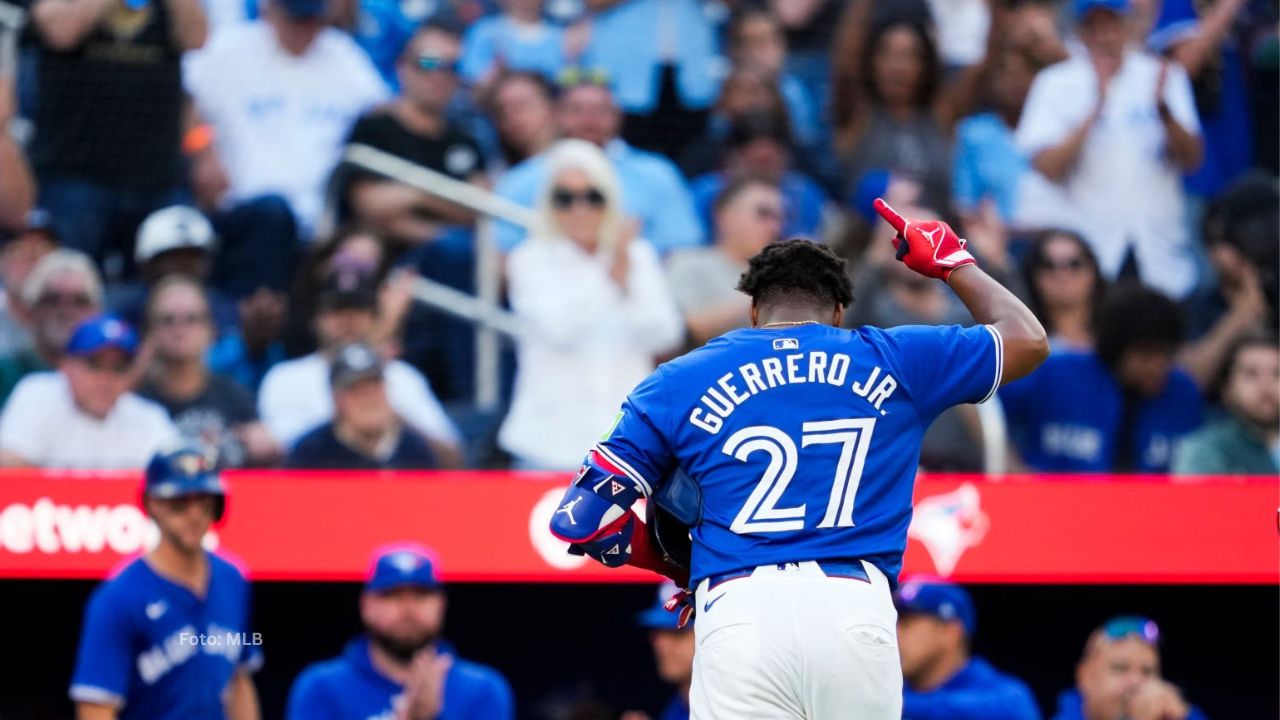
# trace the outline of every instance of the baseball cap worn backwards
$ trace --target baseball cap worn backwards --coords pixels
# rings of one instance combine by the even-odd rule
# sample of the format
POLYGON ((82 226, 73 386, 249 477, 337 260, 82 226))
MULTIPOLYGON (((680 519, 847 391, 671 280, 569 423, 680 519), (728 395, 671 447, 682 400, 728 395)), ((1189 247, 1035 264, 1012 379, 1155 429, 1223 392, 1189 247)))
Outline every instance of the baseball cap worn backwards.
POLYGON ((385 592, 403 587, 414 587, 430 590, 439 590, 442 586, 436 575, 433 561, 427 549, 417 545, 407 545, 392 548, 379 552, 376 556, 365 587, 366 592, 385 592))

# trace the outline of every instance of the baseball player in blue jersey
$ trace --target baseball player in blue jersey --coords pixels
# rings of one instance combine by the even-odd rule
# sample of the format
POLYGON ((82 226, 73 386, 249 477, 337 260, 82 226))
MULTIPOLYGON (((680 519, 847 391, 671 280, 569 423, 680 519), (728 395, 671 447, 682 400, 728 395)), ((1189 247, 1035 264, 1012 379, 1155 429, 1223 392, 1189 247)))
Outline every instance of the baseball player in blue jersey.
POLYGON ((298 677, 289 693, 286 720, 512 720, 515 716, 513 694, 505 678, 493 668, 458 657, 451 645, 441 637, 446 599, 428 550, 415 544, 401 544, 378 553, 360 600, 360 614, 367 633, 350 641, 341 656, 310 665, 298 677))
POLYGON ((918 273, 947 282, 980 324, 973 327, 840 328, 853 291, 843 261, 822 246, 798 239, 774 244, 752 259, 737 288, 752 297, 751 328, 734 330, 659 368, 631 392, 612 430, 589 453, 551 522, 552 533, 610 567, 629 563, 691 582, 698 617, 690 703, 693 720, 771 718, 898 720, 902 710, 902 678, 895 638, 896 614, 891 597, 904 553, 922 434, 939 412, 957 404, 983 401, 1000 385, 1031 372, 1049 354, 1045 331, 1026 307, 978 267, 962 241, 945 223, 907 221, 877 200, 877 209, 895 227, 898 258, 918 273), (630 505, 644 497, 668 503, 690 528, 692 547, 687 575, 657 546, 630 505))
POLYGON ((145 470, 143 505, 160 530, 160 540, 155 549, 125 566, 120 572, 95 589, 88 602, 70 692, 79 720, 257 720, 261 715, 251 674, 262 665, 261 636, 251 632, 249 584, 237 568, 202 547, 202 540, 212 524, 222 518, 225 507, 225 487, 202 451, 190 447, 156 455, 145 470))

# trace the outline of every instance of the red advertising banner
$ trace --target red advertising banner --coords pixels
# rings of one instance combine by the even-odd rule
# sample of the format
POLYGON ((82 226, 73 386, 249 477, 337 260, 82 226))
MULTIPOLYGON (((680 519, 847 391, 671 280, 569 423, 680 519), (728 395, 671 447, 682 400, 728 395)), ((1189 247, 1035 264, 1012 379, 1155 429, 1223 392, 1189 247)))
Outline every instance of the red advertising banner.
MULTIPOLYGON (((1231 478, 1173 481, 1164 478, 1054 477, 990 479, 976 476, 923 476, 917 483, 915 517, 909 533, 905 572, 935 574, 966 582, 1021 583, 1141 583, 1274 584, 1280 581, 1280 535, 1277 531, 1280 486, 1275 478, 1231 478)), ((295 473, 262 471, 226 473, 230 494, 227 520, 210 534, 209 544, 243 565, 255 580, 361 580, 375 547, 411 540, 433 547, 448 581, 554 582, 651 581, 653 576, 638 570, 611 571, 569 554, 545 529, 567 479, 562 475, 474 472, 446 473, 295 473)), ((137 474, 58 474, 13 470, 0 472, 0 578, 100 578, 154 541, 156 531, 137 504, 139 483, 137 474)))

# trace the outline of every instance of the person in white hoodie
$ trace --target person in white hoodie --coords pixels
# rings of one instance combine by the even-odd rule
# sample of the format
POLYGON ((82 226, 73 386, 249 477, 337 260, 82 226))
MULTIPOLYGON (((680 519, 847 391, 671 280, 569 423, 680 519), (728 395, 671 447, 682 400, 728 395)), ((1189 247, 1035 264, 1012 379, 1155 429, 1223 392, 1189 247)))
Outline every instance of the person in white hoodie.
POLYGON ((518 366, 511 408, 499 432, 498 444, 512 456, 517 469, 572 470, 581 464, 583 449, 606 431, 631 388, 655 369, 655 358, 679 348, 685 329, 655 250, 649 242, 635 236, 634 225, 624 215, 619 178, 610 160, 598 147, 581 140, 563 140, 549 150, 550 181, 541 191, 538 206, 540 220, 531 237, 508 255, 507 276, 510 305, 526 329, 518 350, 518 366))

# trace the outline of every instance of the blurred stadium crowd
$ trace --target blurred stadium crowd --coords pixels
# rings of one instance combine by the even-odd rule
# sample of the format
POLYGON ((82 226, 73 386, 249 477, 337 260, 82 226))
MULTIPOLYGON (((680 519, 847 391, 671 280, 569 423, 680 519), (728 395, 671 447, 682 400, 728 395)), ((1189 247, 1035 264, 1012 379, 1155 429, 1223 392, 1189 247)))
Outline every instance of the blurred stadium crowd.
MULTIPOLYGON (((1043 368, 999 393, 1009 448, 999 467, 1045 473, 1275 474, 1280 460, 1280 347, 1275 339, 1280 243, 1277 7, 1266 0, 30 0, 20 13, 0 12, 0 286, 0 465, 135 469, 179 437, 216 451, 223 467, 357 468, 488 468, 573 470, 631 387, 661 361, 748 322, 746 299, 732 289, 747 260, 772 240, 798 235, 828 244, 848 259, 857 294, 850 325, 973 322, 948 290, 893 261, 889 227, 877 222, 870 202, 882 195, 906 215, 951 221, 990 272, 1031 304, 1052 336, 1053 354, 1043 368), (486 281, 483 247, 500 251, 501 306, 520 333, 501 347, 499 403, 478 403, 476 324, 421 299, 421 278, 474 296, 486 281), (366 146, 484 191, 480 208, 384 164, 375 168, 347 151, 366 146), (498 198, 528 209, 528 223, 487 217, 498 198)), ((909 685, 932 690, 944 681, 1006 684, 1007 717, 1036 717, 1025 687, 968 658, 973 605, 955 586, 905 587, 902 650, 909 685)), ((1094 717, 1160 671, 1154 622, 1119 617, 1088 638, 1075 695, 1065 696, 1058 718, 1094 717)), ((942 472, 991 469, 982 449, 992 425, 970 406, 949 411, 929 431, 921 466, 942 472)), ((691 639, 648 614, 661 675, 687 691, 691 639)), ((1197 717, 1170 685, 1145 686, 1135 717, 1197 717)), ((394 614, 373 584, 362 611, 371 631, 394 614)), ((428 567, 407 602, 429 603, 438 586, 428 567)), ((920 703, 911 717, 959 717, 957 708, 920 703)), ((417 667, 429 689, 445 670, 417 667)), ((984 718, 999 704, 983 694, 984 718)))
MULTIPOLYGON (((43 466, 137 467, 175 433, 217 449, 225 466, 573 468, 631 387, 660 361, 747 322, 745 299, 731 288, 746 259, 777 237, 802 235, 840 250, 856 280, 852 325, 972 322, 950 293, 892 261, 887 227, 874 221, 870 200, 881 195, 913 216, 946 218, 959 228, 989 270, 1031 303, 1053 336, 1054 355, 1039 372, 1001 392, 1012 469, 1059 472, 1275 473, 1277 456, 1277 12, 1269 1, 815 0, 456 0, 35 0, 0 82, 0 220, 7 226, 0 258, 0 462, 43 466), (474 294, 483 251, 493 243, 501 252, 502 299, 522 331, 504 352, 500 403, 477 404, 475 325, 415 300, 418 277, 474 294), (370 147, 529 208, 529 222, 488 221, 488 210, 347 154, 351 147, 370 147)), ((947 413, 929 433, 922 465, 931 470, 983 470, 983 424, 971 406, 947 413)))

